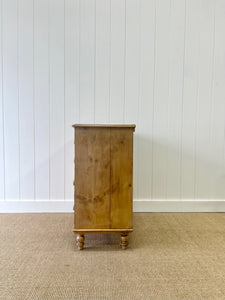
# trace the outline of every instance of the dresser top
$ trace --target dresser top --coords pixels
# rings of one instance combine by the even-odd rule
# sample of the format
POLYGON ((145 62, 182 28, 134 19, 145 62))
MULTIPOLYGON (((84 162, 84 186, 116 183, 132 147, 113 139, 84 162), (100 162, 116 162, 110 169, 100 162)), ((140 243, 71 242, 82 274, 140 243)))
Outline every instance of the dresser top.
POLYGON ((71 126, 75 128, 80 127, 93 127, 110 128, 133 128, 133 130, 135 129, 136 125, 134 124, 75 124, 71 126))

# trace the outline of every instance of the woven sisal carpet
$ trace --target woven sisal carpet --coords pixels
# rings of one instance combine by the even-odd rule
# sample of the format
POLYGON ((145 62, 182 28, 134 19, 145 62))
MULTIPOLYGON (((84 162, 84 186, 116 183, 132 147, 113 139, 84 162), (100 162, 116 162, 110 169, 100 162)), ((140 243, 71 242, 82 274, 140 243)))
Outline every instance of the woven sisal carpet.
POLYGON ((113 300, 184 299, 190 300, 213 299, 225 299, 225 214, 165 213, 140 213, 134 215, 134 231, 130 236, 130 247, 125 252, 119 249, 119 235, 89 235, 86 239, 85 250, 79 252, 75 245, 75 236, 72 232, 73 214, 0 214, 0 300, 62 299, 113 300))

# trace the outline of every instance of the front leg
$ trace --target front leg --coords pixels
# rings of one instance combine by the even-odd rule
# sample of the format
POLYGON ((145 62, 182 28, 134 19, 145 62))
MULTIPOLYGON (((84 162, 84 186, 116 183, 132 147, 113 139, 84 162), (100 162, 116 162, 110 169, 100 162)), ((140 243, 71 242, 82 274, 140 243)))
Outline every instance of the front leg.
POLYGON ((125 250, 126 250, 128 246, 128 234, 129 233, 125 232, 121 234, 121 240, 120 245, 124 251, 125 250))
POLYGON ((83 236, 85 235, 79 234, 77 236, 77 242, 78 250, 83 250, 85 237, 83 236))

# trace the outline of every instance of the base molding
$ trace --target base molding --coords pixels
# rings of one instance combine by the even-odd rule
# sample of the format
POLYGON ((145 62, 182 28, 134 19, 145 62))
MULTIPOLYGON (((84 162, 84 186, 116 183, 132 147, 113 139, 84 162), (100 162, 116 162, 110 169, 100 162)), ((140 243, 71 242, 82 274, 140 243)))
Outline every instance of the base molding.
POLYGON ((129 233, 133 231, 133 229, 129 228, 125 229, 73 229, 73 232, 76 234, 85 234, 94 233, 92 234, 101 233, 127 233, 125 232, 129 233))
MULTIPOLYGON (((206 200, 159 200, 152 200, 144 199, 142 200, 134 200, 133 207, 133 212, 225 212, 225 200, 214 200, 210 201, 206 200)), ((73 213, 73 201, 57 201, 54 200, 50 201, 0 201, 0 213, 73 213)))
POLYGON ((136 200, 135 202, 134 200, 133 211, 136 212, 190 212, 225 212, 225 200, 211 200, 213 201, 205 200, 165 200, 156 200, 152 201, 148 200, 136 200))

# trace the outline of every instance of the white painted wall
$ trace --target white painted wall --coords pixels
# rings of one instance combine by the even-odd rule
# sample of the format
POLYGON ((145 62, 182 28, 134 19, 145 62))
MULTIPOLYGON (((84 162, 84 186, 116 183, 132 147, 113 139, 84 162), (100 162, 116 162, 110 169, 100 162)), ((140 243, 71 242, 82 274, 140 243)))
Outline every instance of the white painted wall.
POLYGON ((143 211, 225 211, 225 0, 4 0, 0 0, 0 203, 0 211, 16 212, 31 211, 72 211, 73 187, 73 123, 136 123, 134 153, 134 210, 143 211))

